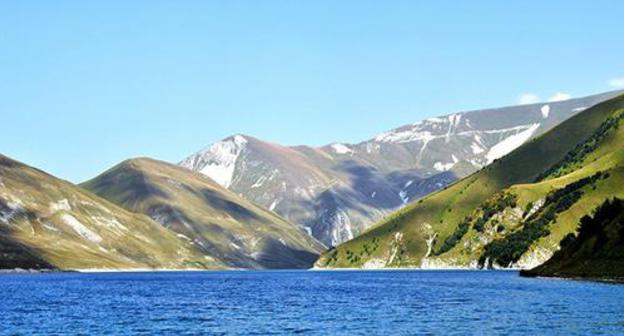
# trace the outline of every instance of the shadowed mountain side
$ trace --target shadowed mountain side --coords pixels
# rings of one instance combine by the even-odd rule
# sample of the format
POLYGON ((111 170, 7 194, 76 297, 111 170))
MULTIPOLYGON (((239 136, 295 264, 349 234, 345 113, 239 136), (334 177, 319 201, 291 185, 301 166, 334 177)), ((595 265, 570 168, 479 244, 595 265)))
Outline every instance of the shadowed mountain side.
POLYGON ((552 258, 545 263, 532 270, 521 271, 521 275, 528 276, 559 277, 617 281, 624 282, 624 203, 621 199, 606 200, 595 212, 592 217, 586 216, 581 219, 578 232, 567 234, 560 243, 561 249, 554 254, 552 258))
POLYGON ((454 182, 450 175, 442 175, 435 183, 416 183, 450 171, 457 179, 467 176, 574 115, 596 104, 616 96, 617 92, 606 93, 562 101, 460 112, 418 121, 377 135, 371 139, 360 143, 333 143, 321 147, 299 146, 284 146, 245 135, 235 135, 212 144, 183 160, 180 165, 213 178, 216 182, 255 203, 273 211, 288 220, 309 231, 327 246, 336 245, 357 235, 377 221, 410 202, 454 182), (338 190, 334 199, 326 195, 326 190, 338 190))
POLYGON ((7 229, 3 228, 0 231, 0 269, 56 269, 56 267, 44 259, 42 255, 37 251, 11 238, 12 236, 10 232, 4 231, 7 229))
POLYGON ((208 177, 174 165, 150 159, 134 159, 125 161, 89 181, 85 182, 82 186, 132 211, 146 214, 151 218, 177 233, 180 237, 210 256, 231 267, 242 268, 310 268, 323 246, 297 227, 281 218, 272 212, 259 207, 217 184, 208 177), (146 192, 139 193, 128 191, 138 185, 146 192))
POLYGON ((348 166, 350 172, 369 172, 355 175, 353 184, 348 186, 337 184, 322 192, 314 199, 301 203, 306 208, 311 208, 317 214, 314 219, 304 223, 304 227, 309 227, 313 236, 329 236, 333 241, 337 241, 341 237, 353 238, 359 234, 367 227, 367 223, 375 218, 381 218, 409 200, 409 196, 400 191, 412 188, 414 196, 418 197, 438 189, 447 183, 456 180, 453 172, 446 172, 434 175, 428 178, 421 178, 415 177, 408 172, 394 173, 390 176, 385 176, 384 180, 393 178, 400 174, 403 179, 410 177, 408 185, 402 184, 393 190, 385 190, 387 198, 375 191, 392 185, 385 183, 380 186, 374 182, 380 178, 374 168, 359 166, 352 164, 348 166), (326 222, 338 222, 342 224, 337 227, 328 226, 326 222))
POLYGON ((2 255, 2 268, 108 269, 130 269, 145 268, 190 269, 223 268, 219 264, 203 256, 195 249, 155 222, 144 216, 131 213, 93 194, 41 171, 0 155, 0 248, 2 255))

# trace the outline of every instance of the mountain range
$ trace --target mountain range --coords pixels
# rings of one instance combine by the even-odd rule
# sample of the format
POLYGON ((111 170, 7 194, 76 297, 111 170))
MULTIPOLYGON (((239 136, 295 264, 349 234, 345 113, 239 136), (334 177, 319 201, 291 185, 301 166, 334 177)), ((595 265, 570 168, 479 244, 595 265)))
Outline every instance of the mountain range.
POLYGON ((144 214, 176 234, 195 247, 203 254, 211 256, 222 265, 237 268, 307 268, 313 263, 323 249, 322 245, 302 230, 271 212, 251 203, 219 185, 207 177, 168 163, 151 159, 142 158, 124 161, 97 177, 82 184, 84 188, 132 212, 144 214))
POLYGON ((563 121, 591 106, 616 96, 617 91, 575 99, 554 102, 461 112, 424 120, 380 134, 369 140, 356 144, 335 143, 321 147, 299 146, 284 146, 243 135, 235 135, 210 145, 180 162, 181 166, 209 176, 222 186, 298 225, 327 246, 334 246, 357 236, 378 220, 415 200, 442 188, 476 171, 509 153, 527 141, 542 134, 563 121))
POLYGON ((429 119, 392 130, 360 144, 335 144, 319 147, 277 145, 239 134, 213 144, 176 165, 148 158, 129 159, 77 186, 0 154, 0 268, 49 269, 211 269, 342 268, 418 267, 423 268, 532 268, 543 265, 527 275, 588 274, 597 277, 588 263, 619 266, 621 215, 610 210, 621 209, 624 178, 624 96, 618 91, 578 99, 459 113, 429 119))
POLYGON ((393 267, 446 268, 514 268, 530 269, 547 261, 561 245, 561 241, 576 230, 580 218, 589 215, 608 198, 624 198, 624 129, 621 125, 624 118, 624 96, 621 95, 584 110, 473 174, 394 213, 372 227, 361 235, 323 254, 316 265, 327 268, 354 267, 370 268, 393 267))
POLYGON ((0 268, 5 269, 21 268, 28 269, 125 269, 148 268, 196 269, 219 268, 224 267, 209 256, 203 255, 172 232, 145 216, 127 211, 79 187, 4 156, 0 156, 0 268))
POLYGON ((309 268, 322 250, 322 245, 300 229, 271 212, 242 199, 204 176, 170 164, 150 159, 136 159, 125 161, 80 187, 8 158, 0 155, 0 269, 152 269, 309 268))

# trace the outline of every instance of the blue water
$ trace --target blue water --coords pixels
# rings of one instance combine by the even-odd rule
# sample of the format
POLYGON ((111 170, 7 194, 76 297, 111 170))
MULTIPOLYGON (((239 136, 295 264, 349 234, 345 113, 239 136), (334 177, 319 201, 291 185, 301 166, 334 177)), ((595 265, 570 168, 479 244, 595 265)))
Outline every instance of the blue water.
POLYGON ((48 334, 52 333, 117 334, 310 334, 386 335, 403 334, 564 334, 624 334, 624 285, 573 281, 520 278, 515 272, 410 271, 340 272, 269 272, 233 271, 226 272, 134 273, 100 274, 44 274, 0 276, 0 334, 48 334))

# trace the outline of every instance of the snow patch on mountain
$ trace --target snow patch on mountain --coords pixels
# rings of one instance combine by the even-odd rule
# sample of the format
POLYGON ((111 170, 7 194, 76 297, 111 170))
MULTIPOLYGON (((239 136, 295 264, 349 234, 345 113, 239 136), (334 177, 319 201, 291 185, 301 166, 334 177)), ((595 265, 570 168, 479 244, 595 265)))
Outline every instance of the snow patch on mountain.
POLYGON ((330 145, 330 147, 338 154, 349 154, 354 152, 350 149, 350 148, 343 144, 337 143, 330 145))
POLYGON ((269 207, 270 212, 271 211, 274 211, 277 205, 279 204, 280 200, 277 199, 273 201, 269 207))
MULTIPOLYGON (((483 143, 481 135, 486 134, 496 134, 513 132, 526 130, 529 126, 523 125, 507 128, 479 130, 474 129, 470 130, 458 131, 461 120, 465 120, 468 125, 468 119, 462 119, 461 113, 440 119, 439 117, 435 124, 429 123, 430 119, 422 123, 408 129, 402 128, 397 129, 377 135, 374 139, 375 142, 400 144, 403 143, 421 141, 423 144, 419 152, 422 154, 430 141, 437 139, 445 139, 447 142, 455 136, 466 137, 473 136, 476 142, 483 148, 488 148, 483 143), (443 127, 442 121, 447 123, 449 127, 443 127)), ((367 147, 367 152, 370 152, 367 147)))
POLYGON ((449 116, 449 127, 447 132, 446 135, 445 141, 449 143, 451 136, 452 136, 459 125, 461 118, 461 114, 456 114, 449 116))
POLYGON ((546 104, 547 105, 543 105, 540 110, 543 118, 545 119, 549 117, 550 110, 550 106, 546 104))
POLYGON ((409 197, 407 196, 407 192, 403 191, 400 191, 398 194, 398 195, 402 201, 403 204, 407 204, 409 201, 409 197))
POLYGON ((334 224, 329 226, 331 229, 331 245, 336 246, 344 241, 349 240, 354 238, 354 234, 351 226, 351 222, 349 217, 346 212, 338 208, 325 214, 329 215, 325 219, 326 223, 328 221, 334 224))
POLYGON ((499 158, 501 158, 520 146, 525 142, 531 138, 540 125, 539 122, 531 125, 525 126, 525 130, 510 136, 504 139, 492 147, 490 149, 486 155, 487 160, 488 164, 499 158))
POLYGON ((444 137, 448 142, 451 136, 455 134, 457 129, 460 124, 462 116, 461 114, 454 114, 444 117, 438 117, 430 118, 420 122, 413 123, 409 129, 397 129, 377 135, 373 140, 377 142, 394 143, 401 143, 419 141, 424 142, 421 151, 426 147, 427 143, 436 138, 444 137), (435 135, 430 131, 441 131, 444 133, 435 135), (449 125, 445 132, 444 124, 449 125))
POLYGON ((200 172, 210 177, 216 182, 226 188, 230 186, 232 181, 237 160, 245 148, 247 143, 247 139, 240 135, 235 136, 213 144, 182 162, 180 165, 186 168, 200 172))
POLYGON ((394 131, 383 133, 375 137, 375 141, 379 142, 394 143, 401 143, 417 141, 423 141, 425 144, 436 137, 432 135, 430 131, 424 131, 420 132, 413 129, 405 131, 394 131))
POLYGON ((269 175, 263 175, 258 178, 250 188, 255 189, 253 188, 258 188, 263 186, 265 182, 273 180, 279 173, 279 169, 273 169, 269 175))
POLYGON ((455 164, 459 162, 459 161, 455 155, 451 155, 452 162, 446 163, 438 162, 434 163, 434 169, 435 169, 442 172, 450 170, 455 164))
POLYGON ((471 149, 473 154, 477 155, 483 153, 485 150, 477 143, 473 142, 471 145, 471 149))
POLYGON ((380 147, 378 144, 375 144, 371 142, 370 142, 366 144, 366 153, 370 154, 376 151, 379 151, 380 147))
POLYGON ((434 169, 435 169, 442 172, 444 171, 448 171, 450 169, 454 166, 454 163, 443 163, 438 161, 434 163, 434 169))
POLYGON ((445 117, 430 117, 432 118, 425 119, 424 122, 419 122, 413 124, 415 125, 419 125, 423 123, 444 123, 448 121, 449 120, 445 117))
POLYGON ((261 176, 261 177, 256 180, 256 182, 249 188, 258 188, 262 186, 264 182, 267 178, 266 176, 261 176))

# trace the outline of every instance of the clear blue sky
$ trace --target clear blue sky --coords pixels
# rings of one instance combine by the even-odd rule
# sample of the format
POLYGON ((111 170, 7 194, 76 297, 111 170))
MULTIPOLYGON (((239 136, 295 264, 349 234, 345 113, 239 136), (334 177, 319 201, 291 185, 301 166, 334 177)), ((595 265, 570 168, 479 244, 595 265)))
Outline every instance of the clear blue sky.
POLYGON ((585 1, 584 5, 567 1, 472 1, 307 1, 125 1, 2 1, 0 9, 0 152, 76 183, 92 177, 128 157, 147 156, 175 162, 210 143, 234 133, 242 133, 285 144, 320 145, 335 141, 359 142, 388 129, 431 116, 462 110, 516 104, 524 94, 524 101, 545 100, 559 92, 576 96, 611 90, 624 83, 624 25, 622 21, 624 1, 585 1))

